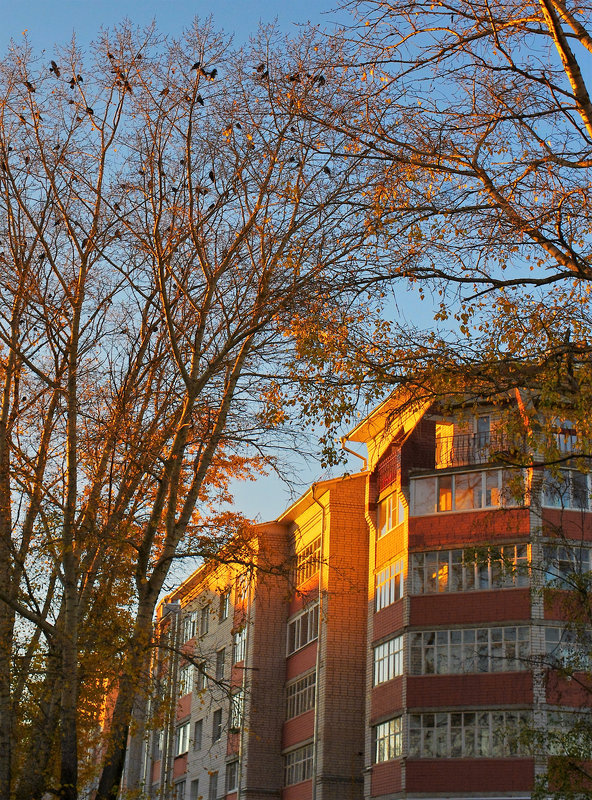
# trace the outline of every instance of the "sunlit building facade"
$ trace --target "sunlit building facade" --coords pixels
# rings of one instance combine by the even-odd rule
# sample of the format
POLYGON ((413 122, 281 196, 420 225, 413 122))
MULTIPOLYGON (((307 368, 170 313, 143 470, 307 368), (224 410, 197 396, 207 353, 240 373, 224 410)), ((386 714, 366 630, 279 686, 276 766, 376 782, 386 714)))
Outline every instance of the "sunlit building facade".
MULTIPOLYGON (((355 475, 316 484, 277 520, 257 527, 254 570, 238 564, 206 565, 161 603, 157 628, 193 654, 190 660, 164 653, 155 660, 155 675, 166 673, 170 720, 150 723, 142 779, 147 796, 185 800, 397 800, 401 798, 420 800, 521 800, 529 797, 536 777, 547 765, 532 737, 558 726, 566 715, 588 707, 591 694, 578 689, 589 666, 565 622, 569 614, 563 601, 570 575, 591 571, 590 476, 576 470, 569 460, 561 471, 513 467, 500 409, 473 402, 469 409, 392 398, 357 426, 347 439, 367 446, 364 469, 355 475)), ((560 426, 557 434, 566 453, 576 433, 560 426)))

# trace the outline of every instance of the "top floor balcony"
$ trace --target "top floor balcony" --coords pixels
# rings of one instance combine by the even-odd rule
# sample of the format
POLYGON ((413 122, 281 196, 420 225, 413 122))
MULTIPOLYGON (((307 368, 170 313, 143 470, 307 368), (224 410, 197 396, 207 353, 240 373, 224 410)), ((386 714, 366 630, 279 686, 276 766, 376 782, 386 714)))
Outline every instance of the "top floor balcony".
POLYGON ((515 441, 511 442, 510 438, 506 432, 492 432, 488 431, 468 434, 456 434, 449 436, 436 436, 436 442, 435 465, 436 469, 485 464, 502 460, 517 449, 515 441))

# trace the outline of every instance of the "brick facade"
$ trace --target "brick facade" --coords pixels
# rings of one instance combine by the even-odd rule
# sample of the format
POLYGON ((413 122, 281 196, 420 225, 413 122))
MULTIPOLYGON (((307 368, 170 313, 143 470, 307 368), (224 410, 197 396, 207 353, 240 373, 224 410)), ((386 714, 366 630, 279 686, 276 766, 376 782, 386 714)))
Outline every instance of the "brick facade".
POLYGON ((544 507, 542 470, 523 476, 528 491, 522 499, 507 498, 505 468, 488 455, 489 429, 496 424, 495 409, 475 406, 457 416, 428 403, 405 404, 399 415, 392 398, 352 432, 349 439, 367 444, 369 459, 365 472, 316 484, 274 522, 255 526, 252 537, 253 569, 245 571, 244 564, 205 565, 161 603, 156 634, 175 638, 186 658, 155 657, 154 676, 169 703, 155 704, 146 751, 143 788, 146 797, 168 800, 357 800, 527 798, 543 762, 534 760, 521 741, 526 726, 544 726, 548 709, 574 709, 590 702, 584 673, 571 681, 546 662, 547 639, 571 616, 562 588, 543 588, 542 553, 557 539, 592 543, 592 514, 544 507), (232 698, 242 693, 244 705, 240 729, 230 729, 232 698), (189 663, 196 667, 192 690, 177 698, 179 682, 189 663), (244 635, 242 658, 233 659, 236 636, 244 635), (220 617, 224 593, 231 592, 228 618, 220 617), (197 628, 195 637, 185 640, 192 613, 197 628), (189 723, 187 742, 181 729, 189 723))

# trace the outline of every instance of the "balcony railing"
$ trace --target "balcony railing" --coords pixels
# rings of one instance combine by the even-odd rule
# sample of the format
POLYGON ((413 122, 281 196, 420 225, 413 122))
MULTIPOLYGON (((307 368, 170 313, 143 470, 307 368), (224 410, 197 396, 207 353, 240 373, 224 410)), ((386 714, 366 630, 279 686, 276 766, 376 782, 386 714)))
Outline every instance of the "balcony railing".
POLYGON ((516 441, 512 442, 507 434, 498 432, 494 433, 459 434, 436 438, 436 468, 446 468, 459 466, 483 464, 501 460, 504 456, 508 457, 510 453, 516 451, 516 441))

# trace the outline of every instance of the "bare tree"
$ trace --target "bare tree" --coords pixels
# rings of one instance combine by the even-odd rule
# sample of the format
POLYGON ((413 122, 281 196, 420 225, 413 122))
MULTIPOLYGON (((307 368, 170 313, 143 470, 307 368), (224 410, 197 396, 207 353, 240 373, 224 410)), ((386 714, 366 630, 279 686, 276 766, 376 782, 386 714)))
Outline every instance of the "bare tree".
POLYGON ((309 108, 325 106, 325 65, 336 62, 329 45, 314 42, 310 33, 290 45, 264 35, 249 54, 232 51, 222 36, 196 23, 181 42, 164 42, 156 32, 122 28, 102 35, 86 56, 74 47, 57 52, 54 60, 36 57, 27 46, 12 49, 0 67, 0 374, 2 381, 0 422, 0 795, 31 799, 49 791, 71 799, 92 773, 84 754, 100 752, 99 799, 117 796, 132 708, 149 649, 153 609, 180 544, 197 554, 216 547, 204 533, 204 505, 235 473, 262 465, 266 456, 252 447, 286 417, 272 411, 278 381, 289 378, 288 360, 294 345, 292 319, 320 321, 333 306, 354 307, 372 241, 363 225, 365 166, 358 158, 344 159, 337 170, 329 154, 345 151, 345 137, 300 117, 297 102, 285 106, 269 75, 292 76, 304 61, 312 73, 304 91, 309 108), (95 740, 101 702, 109 686, 115 696, 107 739, 95 740))

